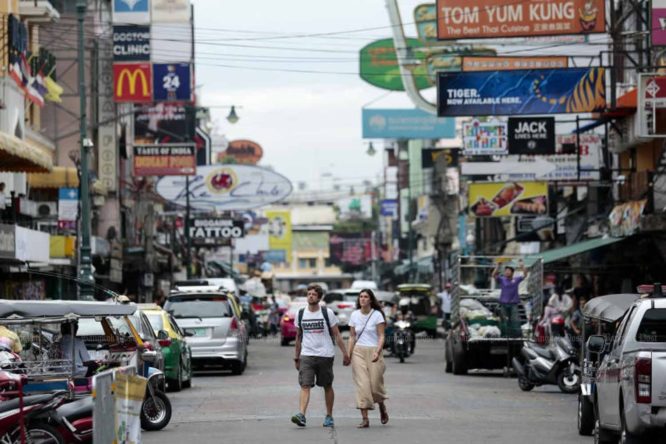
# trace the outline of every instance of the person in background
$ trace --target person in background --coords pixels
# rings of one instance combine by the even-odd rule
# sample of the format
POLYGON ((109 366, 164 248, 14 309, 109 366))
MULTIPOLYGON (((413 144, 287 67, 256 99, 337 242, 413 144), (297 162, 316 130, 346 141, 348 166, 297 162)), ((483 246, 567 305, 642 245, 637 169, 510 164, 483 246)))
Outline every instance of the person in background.
POLYGON ((576 307, 573 311, 569 319, 568 328, 569 335, 572 343, 576 348, 580 350, 582 345, 583 337, 584 322, 583 309, 587 301, 586 296, 581 296, 577 303, 576 307))
POLYGON ((441 312, 442 318, 442 325, 444 329, 448 330, 450 321, 451 311, 451 296, 449 292, 451 290, 451 286, 450 282, 447 282, 443 291, 438 294, 440 301, 441 312))
POLYGON ((8 328, 3 325, 0 325, 0 346, 3 346, 15 353, 20 353, 23 349, 19 336, 12 330, 8 328))
POLYGON ((78 322, 71 323, 65 321, 61 326, 60 352, 63 359, 68 360, 73 360, 75 365, 75 376, 82 377, 90 377, 97 366, 95 362, 91 360, 83 339, 76 336, 78 329, 78 322))
POLYGON ((492 276, 498 283, 501 289, 499 301, 500 302, 502 323, 505 328, 505 333, 510 337, 520 337, 521 333, 518 316, 518 305, 520 304, 519 287, 520 283, 526 278, 528 273, 521 258, 518 263, 523 276, 514 276, 515 271, 514 267, 509 266, 505 266, 503 275, 500 276, 499 269, 500 263, 498 262, 492 272, 492 276))

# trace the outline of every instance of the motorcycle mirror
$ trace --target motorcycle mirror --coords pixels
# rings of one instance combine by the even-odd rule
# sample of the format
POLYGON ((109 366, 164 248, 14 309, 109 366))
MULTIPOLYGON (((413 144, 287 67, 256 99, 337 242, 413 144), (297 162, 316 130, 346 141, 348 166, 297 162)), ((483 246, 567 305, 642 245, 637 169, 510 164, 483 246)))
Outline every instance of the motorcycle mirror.
POLYGON ((146 362, 151 363, 155 362, 157 358, 157 352, 155 351, 144 351, 141 355, 142 360, 146 362))
POLYGON ((601 353, 604 349, 606 341, 604 337, 600 335, 594 335, 589 337, 586 346, 589 351, 595 353, 601 353))

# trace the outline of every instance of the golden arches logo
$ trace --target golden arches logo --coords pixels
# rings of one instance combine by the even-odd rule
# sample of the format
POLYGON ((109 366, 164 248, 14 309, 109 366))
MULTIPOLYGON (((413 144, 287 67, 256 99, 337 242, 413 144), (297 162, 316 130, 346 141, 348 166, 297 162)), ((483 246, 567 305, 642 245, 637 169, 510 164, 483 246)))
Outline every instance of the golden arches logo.
POLYGON ((138 68, 133 70, 133 71, 128 68, 124 68, 119 74, 116 85, 116 97, 122 97, 124 92, 123 86, 126 79, 128 85, 129 93, 132 97, 136 94, 137 88, 137 80, 141 80, 141 92, 143 97, 149 96, 149 81, 144 71, 138 68))

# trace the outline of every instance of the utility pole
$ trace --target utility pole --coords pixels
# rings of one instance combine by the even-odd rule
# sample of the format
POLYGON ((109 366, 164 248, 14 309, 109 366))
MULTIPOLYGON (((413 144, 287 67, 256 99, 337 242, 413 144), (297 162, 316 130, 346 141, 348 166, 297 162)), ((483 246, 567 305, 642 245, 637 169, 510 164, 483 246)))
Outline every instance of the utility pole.
POLYGON ((78 69, 80 112, 80 174, 81 240, 79 254, 79 298, 83 300, 94 300, 94 278, 92 270, 90 223, 90 219, 89 164, 88 154, 93 145, 91 140, 87 137, 87 112, 85 70, 84 23, 86 11, 86 0, 77 0, 76 5, 78 28, 78 69))

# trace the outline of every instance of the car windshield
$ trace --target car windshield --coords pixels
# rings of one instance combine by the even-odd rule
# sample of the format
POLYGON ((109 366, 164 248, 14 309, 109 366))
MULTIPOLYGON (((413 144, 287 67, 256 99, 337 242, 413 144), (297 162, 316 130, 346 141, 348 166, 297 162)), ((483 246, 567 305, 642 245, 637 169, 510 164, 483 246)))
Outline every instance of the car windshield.
POLYGON ((186 299, 168 300, 164 308, 176 318, 209 318, 232 317, 231 308, 227 300, 195 299, 190 298, 186 299))
MULTIPOLYGON (((78 321, 78 325, 77 336, 96 336, 105 334, 102 324, 94 319, 90 318, 83 318, 78 321)), ((111 326, 120 334, 131 334, 130 330, 124 318, 118 317, 107 317, 106 319, 110 322, 111 326)), ((128 316, 137 332, 142 335, 141 324, 138 317, 134 315, 128 316)))
POLYGON ((356 303, 358 296, 357 294, 352 294, 354 295, 345 295, 344 297, 344 301, 347 302, 351 302, 356 303))
POLYGON ((648 309, 645 313, 637 331, 636 340, 640 342, 666 342, 666 309, 660 309, 656 308, 654 309, 648 309))
POLYGON ((156 334, 161 330, 164 328, 162 315, 158 313, 146 313, 146 315, 152 327, 156 334))

